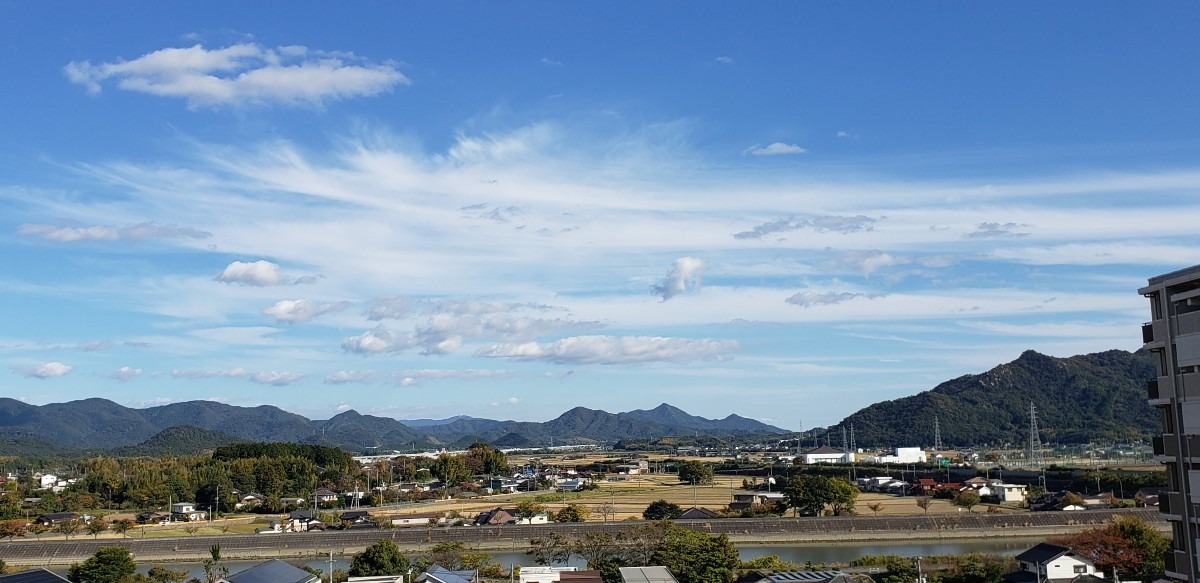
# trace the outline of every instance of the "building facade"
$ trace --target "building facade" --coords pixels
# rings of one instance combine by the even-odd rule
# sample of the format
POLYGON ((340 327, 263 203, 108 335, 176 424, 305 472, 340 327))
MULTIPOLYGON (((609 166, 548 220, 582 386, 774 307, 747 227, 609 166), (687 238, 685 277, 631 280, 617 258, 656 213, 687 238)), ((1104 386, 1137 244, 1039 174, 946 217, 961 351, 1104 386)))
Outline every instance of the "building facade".
POLYGON ((1197 562, 1200 533, 1200 515, 1195 504, 1200 503, 1200 265, 1151 278, 1147 286, 1138 291, 1151 303, 1151 321, 1142 326, 1143 345, 1155 357, 1157 378, 1147 381, 1148 402, 1161 412, 1163 435, 1152 439, 1156 459, 1166 466, 1167 490, 1159 496, 1159 509, 1172 526, 1173 547, 1165 555, 1165 572, 1168 577, 1195 583, 1200 567, 1197 562))

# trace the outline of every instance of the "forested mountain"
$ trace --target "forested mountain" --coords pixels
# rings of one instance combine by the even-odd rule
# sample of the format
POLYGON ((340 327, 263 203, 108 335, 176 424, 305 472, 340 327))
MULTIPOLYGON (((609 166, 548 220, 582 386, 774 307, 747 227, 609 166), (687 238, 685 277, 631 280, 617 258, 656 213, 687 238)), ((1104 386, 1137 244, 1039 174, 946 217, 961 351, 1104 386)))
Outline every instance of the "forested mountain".
POLYGON ((828 430, 837 435, 853 426, 856 445, 869 447, 932 446, 936 416, 944 445, 1013 444, 1019 446, 1028 441, 1031 401, 1035 407, 1042 442, 1081 443, 1097 440, 1126 440, 1144 438, 1154 432, 1160 421, 1147 401, 1145 383, 1156 375, 1154 363, 1148 353, 1116 350, 1057 359, 1029 350, 1015 360, 984 373, 959 377, 917 395, 874 404, 856 412, 828 430))
POLYGON ((371 449, 408 451, 440 447, 452 448, 478 440, 496 442, 505 446, 610 442, 629 437, 659 437, 673 435, 727 435, 738 432, 783 433, 787 431, 734 415, 720 421, 690 415, 665 403, 652 410, 616 414, 577 407, 546 423, 489 420, 469 417, 413 428, 391 418, 364 415, 349 410, 327 420, 311 420, 272 406, 240 407, 209 401, 190 401, 136 410, 99 398, 36 406, 0 397, 0 437, 8 434, 11 447, 42 452, 80 450, 114 450, 126 455, 153 455, 194 453, 235 441, 306 443, 337 447, 356 452, 371 449))

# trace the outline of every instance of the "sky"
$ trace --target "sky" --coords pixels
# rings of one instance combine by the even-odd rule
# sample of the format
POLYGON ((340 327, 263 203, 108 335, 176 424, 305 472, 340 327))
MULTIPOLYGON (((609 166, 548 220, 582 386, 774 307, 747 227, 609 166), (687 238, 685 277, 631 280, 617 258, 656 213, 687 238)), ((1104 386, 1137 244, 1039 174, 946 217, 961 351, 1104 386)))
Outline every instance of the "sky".
POLYGON ((133 408, 206 398, 240 406, 269 404, 319 420, 348 410, 403 419, 460 416, 545 421, 577 405, 615 412, 670 404, 710 419, 734 413, 791 429, 830 425, 870 403, 907 396, 1015 359, 1026 349, 1061 357, 1138 346, 1149 304, 1135 292, 1152 276, 1200 263, 1200 4, 1066 1, 1018 5, 989 3, 363 2, 351 9, 325 2, 122 2, 2 1, 0 10, 0 260, 0 394, 38 405, 100 396, 133 408))

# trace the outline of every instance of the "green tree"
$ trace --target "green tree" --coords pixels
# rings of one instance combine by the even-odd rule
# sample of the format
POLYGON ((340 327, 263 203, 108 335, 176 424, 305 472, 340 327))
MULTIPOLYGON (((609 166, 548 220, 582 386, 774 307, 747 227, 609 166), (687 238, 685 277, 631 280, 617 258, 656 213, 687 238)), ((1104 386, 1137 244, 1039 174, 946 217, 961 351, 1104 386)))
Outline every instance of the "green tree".
POLYGON ((622 549, 621 540, 606 532, 589 532, 572 544, 572 553, 585 560, 588 569, 600 569, 602 565, 615 562, 619 564, 622 560, 622 549))
POLYGON ((557 533, 552 533, 547 536, 536 538, 530 540, 530 547, 525 554, 531 557, 539 565, 547 566, 557 563, 565 563, 572 553, 572 547, 565 537, 557 533))
POLYGON ((78 533, 84 526, 82 520, 76 519, 68 519, 57 522, 53 527, 53 531, 57 533, 62 534, 67 540, 73 535, 78 533))
POLYGON ((125 518, 114 521, 111 525, 111 529, 116 533, 120 535, 124 538, 127 532, 133 528, 134 528, 135 524, 134 520, 128 518, 125 518))
POLYGON ((469 479, 471 475, 464 462, 457 456, 452 456, 448 454, 441 454, 435 461, 430 471, 436 478, 444 483, 458 483, 469 479))
POLYGON ((682 515, 683 511, 679 505, 669 502, 664 499, 660 499, 648 505, 642 514, 644 519, 649 520, 660 520, 677 519, 682 515))
POLYGON ((651 560, 652 564, 665 566, 681 583, 728 583, 734 580, 738 563, 738 553, 726 535, 710 536, 706 534, 672 525, 667 531, 662 544, 653 555, 651 560))
POLYGON ((487 443, 478 442, 473 444, 468 448, 466 456, 475 460, 479 467, 481 473, 491 475, 505 475, 511 473, 511 470, 507 460, 507 456, 504 453, 487 443))
POLYGON ((210 559, 204 559, 202 563, 207 583, 216 583, 227 576, 229 571, 228 567, 223 564, 221 559, 220 544, 215 544, 210 546, 210 559))
POLYGON ((803 474, 794 477, 788 481, 783 491, 787 505, 806 515, 819 516, 823 514, 825 506, 836 499, 837 494, 827 477, 817 475, 803 474))
POLYGON ((531 499, 526 499, 518 503, 515 510, 518 524, 522 522, 528 521, 537 516, 546 512, 545 506, 531 499))
POLYGON ((961 507, 967 508, 969 512, 973 512, 973 506, 980 504, 980 497, 978 493, 973 490, 968 489, 960 492, 954 498, 954 504, 961 507))
POLYGON ((587 507, 571 503, 555 514, 554 520, 557 522, 582 522, 586 521, 591 512, 587 507))
POLYGON ((98 538, 98 535, 108 530, 109 528, 109 524, 102 516, 97 516, 85 524, 84 527, 87 533, 93 535, 94 539, 98 538))
POLYGON ((136 565, 131 554, 127 549, 120 547, 100 547, 93 556, 80 563, 73 564, 68 571, 68 579, 74 583, 117 583, 128 577, 132 576, 136 569, 136 565))
POLYGON ((856 486, 841 478, 833 478, 828 480, 828 484, 831 490, 831 499, 829 503, 833 514, 838 516, 853 513, 854 508, 860 491, 856 486))
POLYGON ((363 551, 353 556, 348 574, 353 577, 365 576, 398 575, 406 573, 411 565, 395 543, 387 539, 380 539, 363 551))
POLYGON ((712 467, 700 461, 691 460, 683 462, 679 465, 678 474, 681 482, 692 484, 709 484, 713 483, 714 477, 714 471, 712 467))
POLYGON ((1054 538, 1051 542, 1072 548, 1076 552, 1091 559, 1099 569, 1107 573, 1116 568, 1123 579, 1134 578, 1145 580, 1164 570, 1163 555, 1170 545, 1170 541, 1140 518, 1130 516, 1117 518, 1111 523, 1100 528, 1089 529, 1077 534, 1054 538))
POLYGON ((7 538, 11 539, 19 536, 23 536, 27 531, 27 527, 24 520, 6 520, 0 523, 0 539, 7 538))
POLYGON ((882 583, 915 583, 918 574, 915 562, 912 558, 892 555, 887 557, 885 563, 886 570, 881 579, 882 583))
POLYGON ((186 571, 174 571, 161 566, 154 566, 147 573, 149 579, 157 583, 180 583, 186 579, 188 574, 186 571))

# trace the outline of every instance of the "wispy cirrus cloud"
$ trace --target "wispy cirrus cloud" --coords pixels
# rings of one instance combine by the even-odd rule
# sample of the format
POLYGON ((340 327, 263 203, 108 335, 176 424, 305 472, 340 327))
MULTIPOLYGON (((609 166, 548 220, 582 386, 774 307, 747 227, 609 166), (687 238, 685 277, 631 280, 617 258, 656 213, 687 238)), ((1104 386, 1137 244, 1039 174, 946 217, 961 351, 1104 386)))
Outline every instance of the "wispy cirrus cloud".
POLYGON ((319 106, 328 102, 380 94, 410 82, 392 62, 374 63, 350 53, 313 50, 303 46, 266 47, 255 43, 242 43, 214 49, 196 45, 184 48, 164 48, 130 60, 119 59, 111 62, 74 61, 64 66, 64 72, 70 82, 85 86, 89 94, 98 95, 107 83, 123 90, 183 99, 193 108, 227 105, 286 105, 319 106))
POLYGON ((241 378, 255 383, 276 386, 285 386, 307 378, 306 374, 294 372, 264 371, 249 371, 240 367, 226 370, 215 370, 173 369, 170 375, 174 378, 198 379, 217 378, 241 378))
POLYGON ((783 218, 758 225, 749 230, 736 233, 732 236, 736 239, 760 239, 770 235, 805 229, 809 229, 819 232, 833 232, 845 234, 872 231, 878 220, 864 215, 845 216, 841 215, 810 215, 804 216, 783 218))
POLYGON ((38 238, 49 241, 66 243, 84 241, 131 241, 149 239, 171 239, 178 238, 201 239, 210 237, 211 233, 195 229, 170 225, 162 225, 154 223, 143 223, 127 227, 120 227, 104 225, 68 226, 26 223, 17 228, 19 234, 38 238))
POLYGON ((278 322, 285 323, 303 323, 325 314, 334 313, 345 309, 350 306, 349 302, 339 302, 328 304, 320 304, 308 299, 299 299, 297 300, 281 300, 261 311, 263 315, 273 318, 278 322))
POLYGON ((549 343, 519 343, 499 344, 476 351, 475 356, 524 360, 542 360, 560 364, 594 364, 611 365, 662 362, 685 363, 726 357, 738 349, 738 342, 729 340, 699 339, 641 336, 628 336, 622 337, 597 335, 568 337, 549 343))
POLYGON ((326 376, 323 382, 326 384, 332 384, 336 385, 352 383, 359 383, 366 384, 374 381, 375 373, 371 371, 341 370, 326 376))
POLYGON ((744 149, 742 155, 765 156, 790 155, 804 154, 808 151, 799 145, 780 142, 774 142, 766 145, 756 144, 744 149))
POLYGON ((41 364, 33 365, 17 366, 11 368, 12 372, 31 378, 45 379, 62 377, 71 372, 74 367, 56 361, 52 361, 41 364))
POLYGON ((784 302, 806 308, 821 305, 833 305, 860 298, 873 299, 883 297, 887 294, 875 293, 839 292, 826 292, 804 291, 791 295, 784 302))
POLYGON ((468 379, 484 379, 510 376, 513 372, 505 370, 479 369, 416 369, 402 371, 392 375, 396 382, 403 386, 412 386, 427 380, 468 379))
POLYGON ((979 223, 976 230, 972 232, 964 234, 964 238, 1016 238, 1028 236, 1030 233, 1016 230, 1031 225, 1022 224, 1011 222, 1005 223, 989 222, 979 223))

